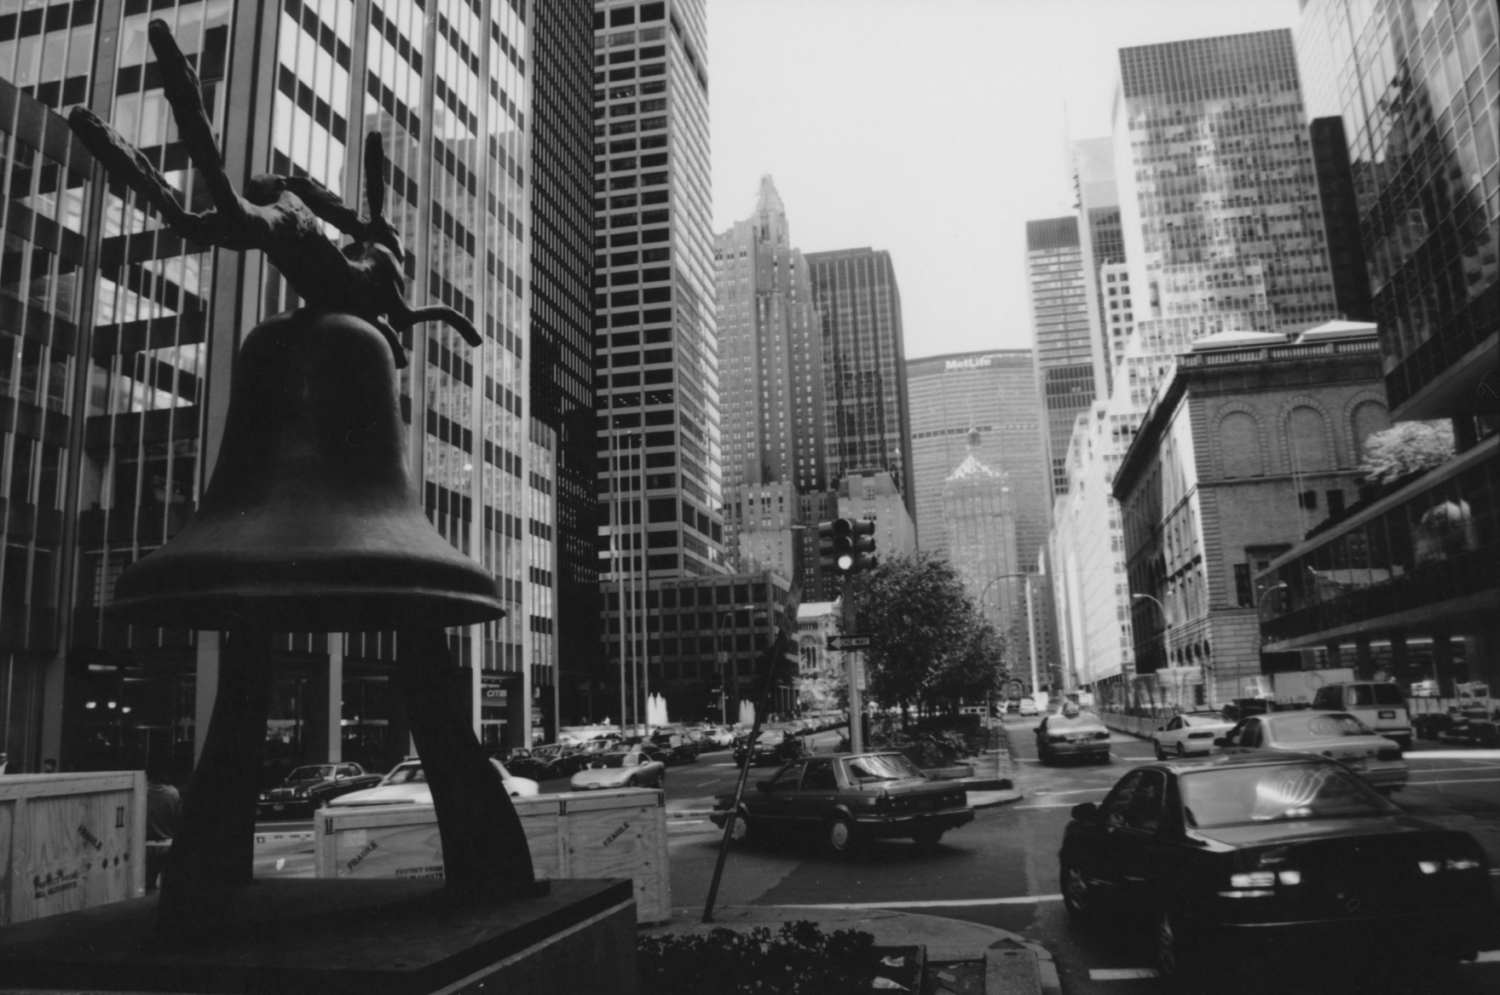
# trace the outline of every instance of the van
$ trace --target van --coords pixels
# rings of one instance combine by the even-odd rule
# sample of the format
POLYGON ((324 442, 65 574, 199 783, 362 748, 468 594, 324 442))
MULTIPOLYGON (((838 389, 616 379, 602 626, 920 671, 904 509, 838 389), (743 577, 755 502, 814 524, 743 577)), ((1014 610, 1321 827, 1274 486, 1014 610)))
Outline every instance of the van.
POLYGON ((1405 697, 1400 687, 1394 683, 1370 681, 1356 681, 1326 685, 1318 689, 1312 703, 1312 709, 1345 712, 1353 715, 1380 735, 1393 740, 1406 752, 1412 748, 1413 729, 1405 697))

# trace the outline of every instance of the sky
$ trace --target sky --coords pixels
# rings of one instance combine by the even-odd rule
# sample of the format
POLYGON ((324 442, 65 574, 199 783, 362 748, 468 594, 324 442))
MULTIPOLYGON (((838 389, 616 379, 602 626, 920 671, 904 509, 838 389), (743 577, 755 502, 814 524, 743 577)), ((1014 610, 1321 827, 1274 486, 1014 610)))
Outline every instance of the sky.
POLYGON ((1024 222, 1074 213, 1066 157, 1067 141, 1108 135, 1118 48, 1296 26, 1297 0, 708 0, 710 93, 715 231, 751 215, 761 175, 770 174, 784 203, 793 246, 807 253, 866 246, 890 251, 901 294, 907 358, 1032 345, 1024 278, 1024 222))

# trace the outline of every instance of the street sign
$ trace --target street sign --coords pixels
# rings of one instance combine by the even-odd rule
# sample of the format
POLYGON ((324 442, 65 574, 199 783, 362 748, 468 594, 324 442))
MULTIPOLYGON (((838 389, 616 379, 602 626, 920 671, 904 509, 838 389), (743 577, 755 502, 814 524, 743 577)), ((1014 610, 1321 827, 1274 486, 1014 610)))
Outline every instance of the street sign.
POLYGON ((826 644, 829 651, 838 651, 869 648, 872 639, 868 636, 852 635, 830 636, 826 644))

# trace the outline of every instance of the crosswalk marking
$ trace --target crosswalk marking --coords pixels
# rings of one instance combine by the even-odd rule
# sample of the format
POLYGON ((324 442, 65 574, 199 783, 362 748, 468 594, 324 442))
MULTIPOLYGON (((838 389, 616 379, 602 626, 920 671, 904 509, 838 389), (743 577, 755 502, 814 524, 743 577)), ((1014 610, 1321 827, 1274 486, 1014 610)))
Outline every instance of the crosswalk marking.
POLYGON ((1160 975, 1155 968, 1126 968, 1122 969, 1090 969, 1090 979, 1096 981, 1107 981, 1155 978, 1160 975))

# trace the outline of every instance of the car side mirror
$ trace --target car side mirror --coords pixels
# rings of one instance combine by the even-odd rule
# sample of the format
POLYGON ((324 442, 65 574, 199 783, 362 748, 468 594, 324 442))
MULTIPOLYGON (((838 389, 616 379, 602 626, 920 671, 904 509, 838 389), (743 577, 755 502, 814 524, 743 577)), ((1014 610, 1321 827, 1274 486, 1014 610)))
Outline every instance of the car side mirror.
POLYGON ((1220 736, 1213 739, 1213 744, 1218 747, 1224 747, 1232 745, 1230 740, 1228 737, 1220 736))
POLYGON ((765 780, 756 781, 756 789, 761 792, 769 792, 771 788, 770 782, 765 780))
POLYGON ((1071 810, 1071 815, 1073 819, 1086 822, 1091 822, 1097 820, 1098 810, 1096 803, 1090 802, 1086 802, 1075 805, 1071 810))

